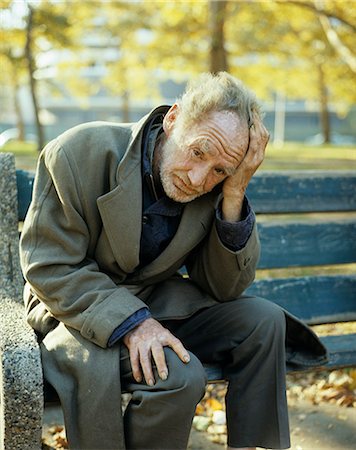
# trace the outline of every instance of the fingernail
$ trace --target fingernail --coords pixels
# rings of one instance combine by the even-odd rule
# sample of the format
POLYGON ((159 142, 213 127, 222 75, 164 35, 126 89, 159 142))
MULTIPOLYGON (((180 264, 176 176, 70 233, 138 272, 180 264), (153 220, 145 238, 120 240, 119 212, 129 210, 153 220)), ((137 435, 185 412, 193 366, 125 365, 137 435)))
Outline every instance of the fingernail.
POLYGON ((190 359, 189 355, 185 355, 184 358, 183 358, 186 363, 190 361, 190 359))
POLYGON ((140 383, 142 380, 143 379, 139 376, 138 376, 135 378, 136 382, 140 383))
POLYGON ((154 382, 153 379, 149 379, 148 381, 148 385, 150 386, 154 386, 154 382))
POLYGON ((167 381, 168 375, 166 371, 162 371, 160 374, 160 378, 165 381, 166 379, 167 381))

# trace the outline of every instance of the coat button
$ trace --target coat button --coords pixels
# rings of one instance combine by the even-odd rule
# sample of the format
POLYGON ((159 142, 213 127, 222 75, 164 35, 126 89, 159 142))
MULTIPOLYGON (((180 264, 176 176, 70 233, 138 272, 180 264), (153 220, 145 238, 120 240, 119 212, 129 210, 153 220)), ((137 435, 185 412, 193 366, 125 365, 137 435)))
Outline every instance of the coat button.
POLYGON ((88 329, 87 331, 87 335, 89 338, 93 338, 94 336, 94 331, 92 329, 88 329))
POLYGON ((147 215, 144 215, 142 219, 142 223, 145 224, 147 224, 149 221, 149 219, 147 215))

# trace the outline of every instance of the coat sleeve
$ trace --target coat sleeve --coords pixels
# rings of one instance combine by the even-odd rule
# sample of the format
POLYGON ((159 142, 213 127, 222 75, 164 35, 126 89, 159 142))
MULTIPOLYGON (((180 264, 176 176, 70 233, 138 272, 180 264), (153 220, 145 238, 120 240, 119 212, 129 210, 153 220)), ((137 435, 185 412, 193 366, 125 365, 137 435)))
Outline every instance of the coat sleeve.
POLYGON ((24 224, 20 245, 21 264, 25 278, 32 290, 45 305, 50 314, 59 321, 79 331, 86 338, 102 347, 106 347, 108 340, 115 328, 138 310, 147 305, 124 287, 117 286, 108 275, 102 272, 88 250, 89 241, 93 239, 92 232, 85 219, 85 200, 75 168, 57 141, 52 141, 41 154, 38 165, 32 202, 24 224))
POLYGON ((237 251, 233 251, 227 248, 221 241, 218 235, 215 220, 208 236, 198 248, 188 259, 186 265, 190 278, 194 281, 204 290, 208 292, 219 301, 223 302, 233 300, 243 293, 244 290, 251 285, 255 277, 255 273, 260 254, 260 245, 256 223, 254 225, 251 234, 244 247, 237 251))

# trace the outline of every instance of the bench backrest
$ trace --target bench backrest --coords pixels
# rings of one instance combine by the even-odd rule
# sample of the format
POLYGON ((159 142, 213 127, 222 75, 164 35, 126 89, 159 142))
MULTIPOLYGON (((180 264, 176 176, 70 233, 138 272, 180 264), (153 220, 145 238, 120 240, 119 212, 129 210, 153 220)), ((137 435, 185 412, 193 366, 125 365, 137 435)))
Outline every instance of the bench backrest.
MULTIPOLYGON (((317 275, 301 276, 288 276, 288 270, 282 278, 271 278, 257 281, 248 292, 268 298, 279 304, 310 324, 317 324, 341 321, 356 320, 356 278, 355 274, 321 275, 325 271, 321 266, 342 265, 356 262, 356 173, 336 171, 304 171, 302 172, 286 172, 262 173, 253 179, 249 188, 249 195, 255 210, 260 213, 259 224, 262 251, 259 269, 289 268, 290 273, 294 267, 305 267, 305 273, 316 272, 307 269, 313 266, 320 266, 317 275)), ((341 267, 341 272, 351 272, 345 270, 341 267)))
MULTIPOLYGON (((266 269, 338 265, 356 262, 356 173, 336 171, 286 171, 284 172, 261 172, 252 179, 248 189, 248 196, 258 217, 262 251, 259 268, 266 269)), ((356 274, 331 275, 289 276, 287 269, 282 277, 259 279, 249 288, 248 293, 265 297, 279 304, 310 324, 356 320, 356 274)), ((17 170, 17 176, 19 221, 23 220, 31 199, 34 174, 25 171, 17 170)))

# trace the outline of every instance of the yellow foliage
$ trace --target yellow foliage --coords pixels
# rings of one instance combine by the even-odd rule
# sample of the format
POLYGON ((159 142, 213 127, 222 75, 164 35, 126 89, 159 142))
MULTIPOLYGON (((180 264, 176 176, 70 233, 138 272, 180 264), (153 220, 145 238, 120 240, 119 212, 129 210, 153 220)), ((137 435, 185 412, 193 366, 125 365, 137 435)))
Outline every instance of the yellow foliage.
MULTIPOLYGON (((65 0, 52 2, 43 0, 32 4, 35 9, 35 52, 39 54, 51 48, 74 49, 78 51, 84 48, 89 37, 104 49, 114 47, 118 50, 117 60, 112 60, 107 65, 108 73, 103 80, 108 88, 119 95, 128 95, 133 98, 158 98, 157 84, 163 77, 184 81, 200 72, 209 70, 213 40, 212 25, 216 20, 210 1, 158 1, 144 0, 136 2, 125 1, 85 2, 65 0)), ((356 99, 355 76, 346 63, 328 41, 312 2, 292 2, 277 0, 262 1, 227 1, 223 18, 223 50, 226 54, 230 73, 240 78, 262 98, 272 98, 276 91, 285 93, 288 98, 299 98, 318 99, 320 94, 318 70, 322 66, 330 101, 334 101, 339 112, 344 114, 356 99)), ((332 23, 340 41, 351 53, 356 47, 355 36, 356 8, 350 8, 348 2, 329 0, 323 4, 327 14, 336 18, 332 23)), ((0 23, 0 30, 5 38, 0 41, 0 53, 5 54, 9 49, 23 54, 25 39, 25 28, 4 28, 0 23)), ((64 81, 71 89, 83 93, 92 91, 78 81, 78 71, 72 71, 72 81, 67 71, 64 81)), ((1 8, 10 7, 15 1, 1 0, 1 8)))
POLYGON ((214 411, 221 410, 223 410, 223 405, 220 401, 213 397, 211 397, 207 399, 205 403, 207 408, 209 408, 214 411))

